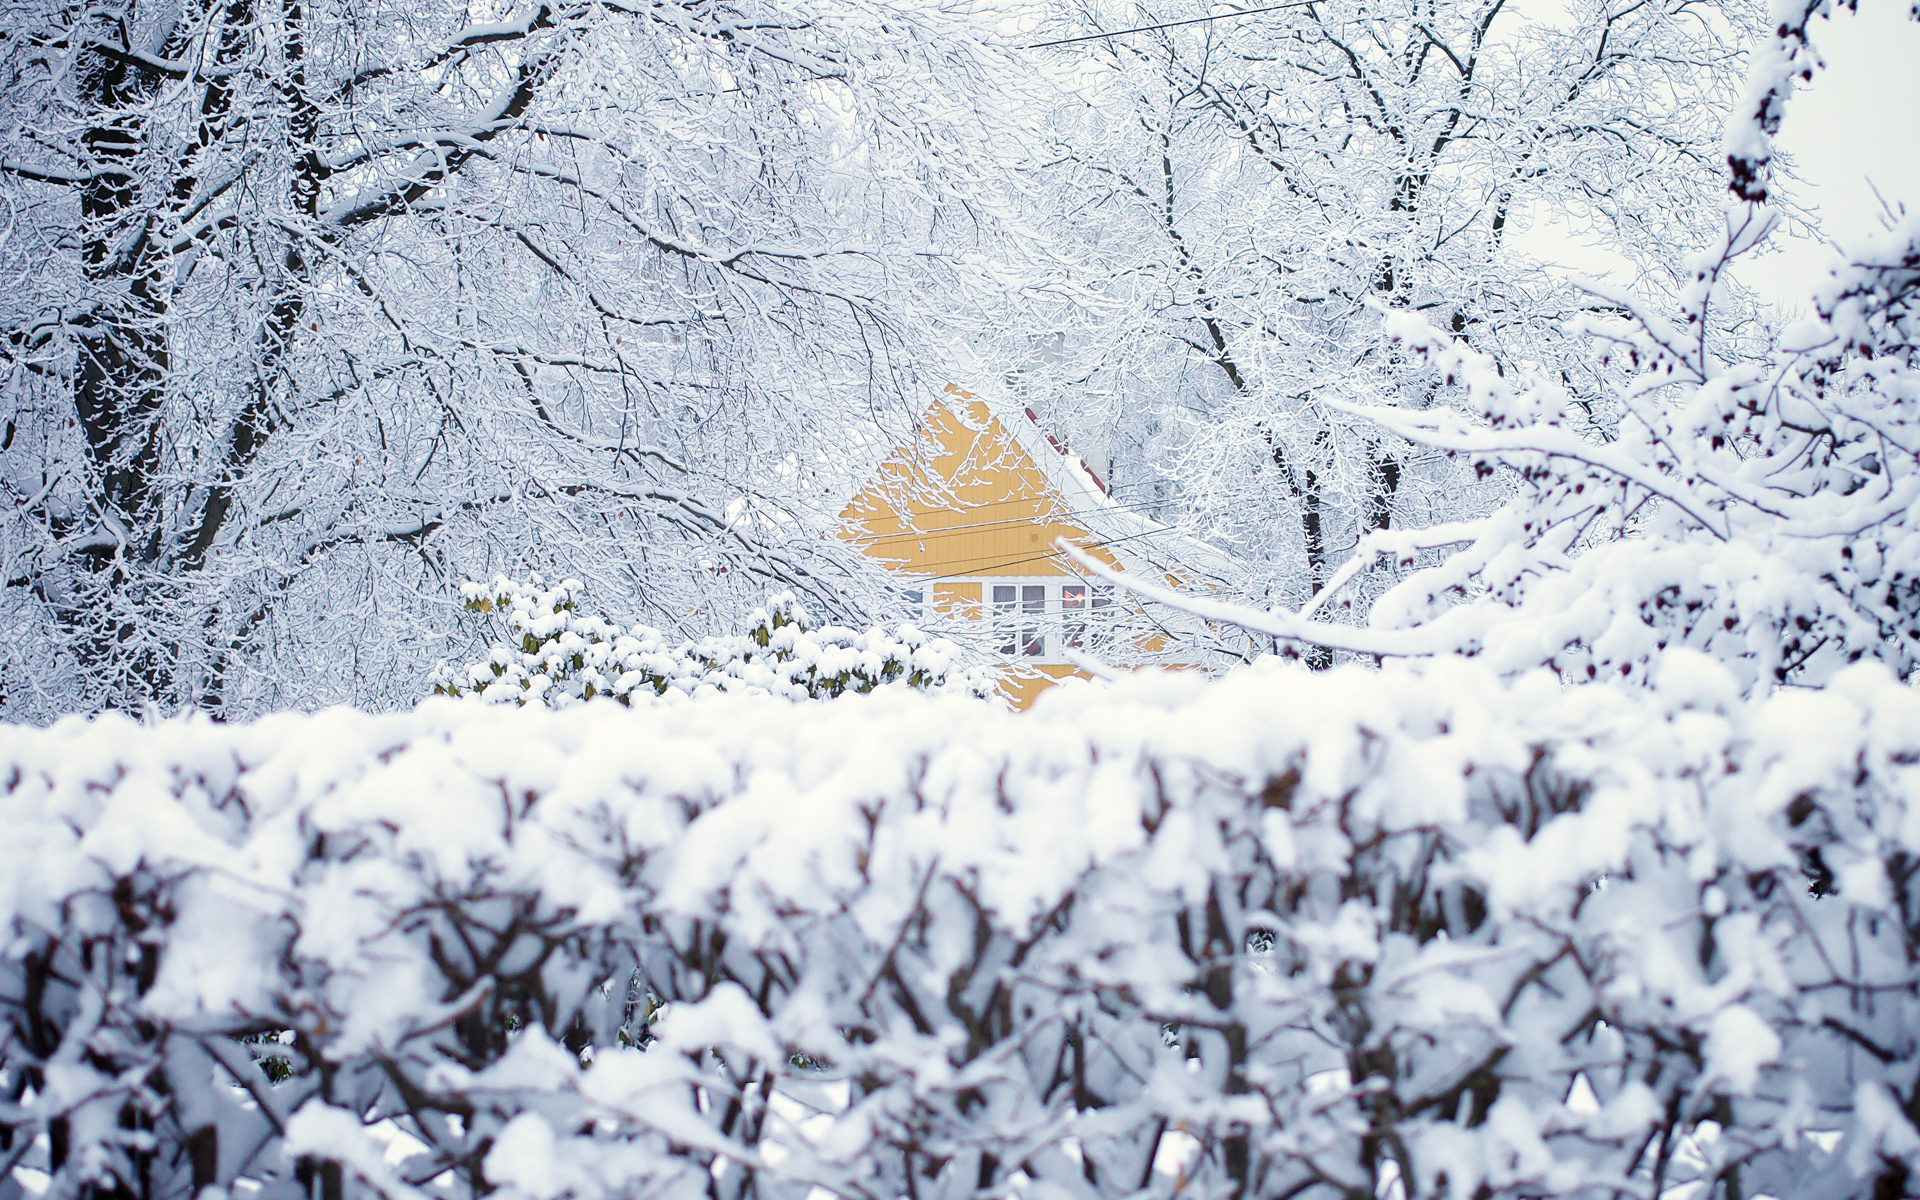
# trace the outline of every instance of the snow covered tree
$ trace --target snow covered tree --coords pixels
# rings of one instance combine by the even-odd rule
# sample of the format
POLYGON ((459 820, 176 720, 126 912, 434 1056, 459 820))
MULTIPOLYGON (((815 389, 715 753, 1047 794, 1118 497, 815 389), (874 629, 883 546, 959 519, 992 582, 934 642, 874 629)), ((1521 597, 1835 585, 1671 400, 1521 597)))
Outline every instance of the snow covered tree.
POLYGON ((237 713, 280 704, 404 699, 397 683, 445 652, 447 582, 497 569, 560 566, 673 621, 707 609, 724 628, 770 586, 794 588, 836 615, 872 604, 877 576, 849 547, 813 536, 833 516, 826 476, 856 447, 908 428, 948 314, 964 315, 972 286, 957 257, 991 238, 990 153, 969 85, 994 88, 999 65, 959 12, 929 5, 686 4, 214 1, 77 7, 55 0, 11 0, 0 12, 0 189, 6 209, 0 325, 6 392, 0 470, 10 502, 3 536, 6 706, 17 716, 149 702, 237 713))
POLYGON ((1081 434, 1112 425, 1107 448, 1120 496, 1234 547, 1247 563, 1246 592, 1297 607, 1326 583, 1364 532, 1482 513, 1501 498, 1431 452, 1339 407, 1360 398, 1421 412, 1448 400, 1380 331, 1379 306, 1418 311, 1510 370, 1532 365, 1590 400, 1600 376, 1560 333, 1564 320, 1593 305, 1514 236, 1545 220, 1629 263, 1657 287, 1681 285, 1663 248, 1697 243, 1713 226, 1720 102, 1734 91, 1743 43, 1760 15, 1750 7, 1587 0, 1548 13, 1493 0, 1441 6, 1420 0, 1325 0, 1236 15, 1183 5, 1056 4, 1045 38, 1069 41, 1045 52, 1082 97, 1064 102, 1044 177, 1079 258, 1075 309, 1038 317, 1064 332, 1052 362, 1031 361, 1023 378, 1041 408, 1081 434))
POLYGON ((1811 317, 1776 333, 1716 326, 1731 263, 1763 242, 1772 228, 1770 139, 1796 74, 1813 70, 1810 39, 1821 5, 1796 6, 1764 45, 1726 139, 1733 189, 1717 240, 1685 261, 1688 285, 1675 310, 1620 289, 1588 285, 1602 311, 1586 316, 1580 330, 1604 389, 1587 394, 1550 371, 1520 369, 1408 309, 1384 323, 1408 359, 1426 363, 1426 383, 1451 402, 1416 412, 1375 402, 1339 404, 1341 411, 1512 483, 1512 497, 1485 517, 1368 534, 1346 566, 1302 610, 1241 615, 1246 624, 1272 636, 1379 656, 1483 655, 1506 671, 1550 664, 1575 679, 1646 679, 1664 649, 1688 645, 1734 667, 1748 688, 1825 680, 1837 667, 1868 657, 1908 675, 1920 649, 1920 538, 1910 499, 1920 480, 1916 302, 1920 295, 1920 218, 1908 213, 1832 271, 1811 317), (1419 568, 1369 604, 1353 584, 1378 565, 1419 568), (1350 602, 1366 610, 1366 627, 1352 629, 1326 617, 1350 602))
POLYGON ((709 693, 763 692, 791 699, 820 698, 892 688, 953 692, 984 697, 994 693, 994 680, 984 668, 963 666, 961 647, 944 638, 931 637, 909 624, 860 632, 845 627, 817 625, 792 593, 778 593, 750 617, 746 634, 708 637, 676 646, 656 629, 641 624, 628 629, 577 610, 583 584, 567 579, 548 590, 537 575, 525 584, 498 576, 488 585, 466 583, 462 589, 469 612, 499 614, 506 640, 494 643, 487 659, 459 672, 444 672, 433 691, 452 696, 471 695, 494 702, 559 708, 603 696, 627 705, 661 698, 677 700, 709 693))

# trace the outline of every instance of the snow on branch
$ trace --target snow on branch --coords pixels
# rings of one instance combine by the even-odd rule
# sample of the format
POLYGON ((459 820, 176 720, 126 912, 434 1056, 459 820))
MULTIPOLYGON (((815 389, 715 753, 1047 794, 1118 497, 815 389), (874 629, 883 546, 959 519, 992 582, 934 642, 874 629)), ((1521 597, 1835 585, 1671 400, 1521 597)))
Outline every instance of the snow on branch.
MULTIPOLYGON (((1325 544, 1317 506, 1306 543, 1308 597, 1297 611, 1261 611, 1117 580, 1166 604, 1302 646, 1375 657, 1465 654, 1512 673, 1548 667, 1570 680, 1626 679, 1649 684, 1661 653, 1685 645, 1725 663, 1755 693, 1784 684, 1819 684, 1850 663, 1874 659, 1907 678, 1920 666, 1920 509, 1920 219, 1900 213, 1835 266, 1810 318, 1781 331, 1751 319, 1729 267, 1765 244, 1781 215, 1767 206, 1774 138, 1791 92, 1820 65, 1808 31, 1833 0, 1778 0, 1725 136, 1733 192, 1693 253, 1674 254, 1666 266, 1681 286, 1665 298, 1587 282, 1588 309, 1550 350, 1526 348, 1432 300, 1420 310, 1376 299, 1389 373, 1312 401, 1394 441, 1360 466, 1397 490, 1405 457, 1459 460, 1498 494, 1485 515, 1433 509, 1437 527, 1357 535, 1344 563, 1325 544)), ((1411 515, 1371 501, 1366 520, 1381 527, 1411 515)))
POLYGON ((1920 315, 1920 219, 1906 217, 1835 269, 1812 317, 1764 342, 1711 336, 1706 318, 1730 258, 1753 248, 1773 222, 1747 205, 1732 204, 1718 245, 1692 259, 1695 284, 1681 304, 1682 322, 1668 322, 1631 295, 1596 293, 1624 317, 1584 322, 1609 383, 1606 423, 1596 423, 1594 402, 1401 311, 1385 314, 1385 331, 1448 402, 1423 409, 1327 402, 1413 443, 1467 459, 1478 476, 1507 479, 1510 498, 1486 519, 1367 538, 1300 613, 1263 612, 1115 579, 1165 604, 1289 641, 1374 656, 1480 655, 1505 672, 1551 667, 1569 678, 1647 681, 1661 652, 1686 645, 1729 665, 1748 689, 1821 682, 1848 664, 1869 658, 1908 677, 1920 659, 1920 315), (1360 626, 1316 616, 1381 561, 1413 570, 1374 599, 1360 626))
POLYGON ((1808 34, 1813 18, 1830 16, 1834 0, 1773 0, 1773 36, 1762 40, 1754 55, 1745 90, 1728 125, 1724 147, 1731 174, 1730 189, 1739 199, 1754 203, 1764 203, 1770 196, 1774 140, 1797 83, 1810 82, 1820 61, 1808 34))

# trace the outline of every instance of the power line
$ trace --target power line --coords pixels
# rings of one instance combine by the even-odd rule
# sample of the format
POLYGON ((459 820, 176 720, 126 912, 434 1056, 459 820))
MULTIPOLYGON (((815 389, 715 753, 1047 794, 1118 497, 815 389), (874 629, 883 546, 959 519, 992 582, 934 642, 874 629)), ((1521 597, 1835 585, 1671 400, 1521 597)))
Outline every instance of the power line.
MULTIPOLYGON (((1054 504, 1044 513, 955 526, 938 526, 925 530, 912 530, 854 539, 864 547, 873 547, 892 542, 931 542, 978 530, 1008 526, 1030 525, 1050 521, 1063 524, 1071 524, 1093 514, 1092 523, 1097 523, 1097 514, 1105 512, 1120 512, 1135 516, 1139 510, 1163 506, 1164 500, 1147 500, 1123 503, 1115 502, 1107 507, 1078 510, 1054 504)), ((1013 505, 1037 506, 1042 502, 1029 499, 1018 499, 970 506, 963 510, 968 512, 1013 505)), ((854 518, 870 526, 874 518, 854 518)), ((934 513, 955 510, 929 510, 934 513)), ((892 519, 901 519, 896 513, 892 519)))
MULTIPOLYGON (((911 579, 912 584, 925 585, 943 581, 977 578, 984 572, 1006 567, 1041 561, 1056 560, 1061 557, 1057 550, 1050 550, 1039 554, 975 567, 963 573, 957 571, 935 576, 911 579)), ((1087 550, 1103 547, 1165 533, 1178 532, 1168 527, 1163 527, 1124 536, 1080 545, 1080 549, 1087 550)))
MULTIPOLYGON (((1003 500, 978 503, 961 502, 950 508, 928 508, 919 513, 908 512, 905 516, 917 517, 945 513, 965 515, 997 508, 1021 506, 1046 509, 1048 513, 1063 511, 1071 515, 1112 510, 1129 510, 1165 504, 1165 500, 1111 501, 1098 507, 1075 508, 1069 502, 1049 500, 1043 497, 1024 496, 1003 500)), ((881 541, 913 536, 922 532, 931 535, 1034 519, 1038 516, 1006 518, 961 525, 931 527, 923 531, 914 530, 878 535, 881 541)), ((853 519, 869 525, 880 519, 905 520, 896 509, 889 513, 878 512, 868 515, 856 515, 853 519)))
POLYGON ((1247 10, 1241 10, 1145 26, 1060 39, 1035 44, 1025 47, 1030 50, 1070 44, 1143 32, 1147 32, 1234 17, 1241 17, 1288 9, 1313 6, 1323 0, 1292 0, 1292 2, 1247 10))

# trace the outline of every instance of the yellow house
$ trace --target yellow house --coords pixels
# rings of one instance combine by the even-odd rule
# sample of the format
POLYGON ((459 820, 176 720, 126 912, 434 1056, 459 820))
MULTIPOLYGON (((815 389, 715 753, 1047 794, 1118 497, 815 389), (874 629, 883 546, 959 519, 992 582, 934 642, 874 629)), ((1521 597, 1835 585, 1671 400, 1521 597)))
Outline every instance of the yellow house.
POLYGON ((1087 674, 1075 663, 1091 657, 1124 665, 1163 660, 1168 631, 1162 620, 1115 596, 1112 585, 1087 575, 1055 545, 1062 538, 1113 570, 1144 572, 1181 583, 1220 565, 1219 552, 1114 503, 1095 474, 1029 419, 998 417, 974 394, 949 386, 924 414, 918 439, 890 454, 842 513, 842 534, 902 576, 909 599, 928 623, 1010 660, 1003 687, 1017 707, 1025 708, 1040 692, 1064 677, 1087 674))

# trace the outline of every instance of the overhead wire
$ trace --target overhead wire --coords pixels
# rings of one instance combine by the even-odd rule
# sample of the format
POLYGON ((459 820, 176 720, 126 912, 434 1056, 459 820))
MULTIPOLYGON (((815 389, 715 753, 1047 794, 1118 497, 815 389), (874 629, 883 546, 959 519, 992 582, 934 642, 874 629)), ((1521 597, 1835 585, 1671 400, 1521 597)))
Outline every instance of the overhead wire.
MULTIPOLYGON (((942 575, 917 578, 911 581, 919 586, 949 580, 971 578, 984 572, 1031 562, 1053 560, 1059 557, 1059 551, 1051 550, 1039 554, 1003 561, 969 569, 965 572, 952 572, 942 575)), ((1096 549, 1159 534, 1179 532, 1169 526, 1116 538, 1082 544, 1081 549, 1096 549)))
MULTIPOLYGON (((906 531, 879 535, 871 539, 859 539, 864 545, 875 546, 883 543, 911 541, 921 542, 936 541, 974 531, 1012 525, 1032 524, 1036 520, 1060 519, 1064 524, 1079 515, 1070 510, 1057 514, 1050 510, 1048 513, 954 526, 938 527, 924 531, 906 531)), ((1110 509, 1131 513, 1147 508, 1163 506, 1163 499, 1125 503, 1115 502, 1110 509)), ((973 509, 981 509, 1015 505, 1037 506, 1038 502, 1028 499, 996 502, 969 507, 973 509)), ((1096 514, 1103 510, 1090 510, 1096 514)))
POLYGON ((1025 49, 1033 50, 1076 43, 1213 21, 1234 17, 1243 17, 1281 10, 1313 6, 1325 0, 1291 0, 1291 2, 1252 9, 1241 10, 1144 26, 1059 39, 1028 45, 1025 49))

